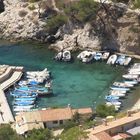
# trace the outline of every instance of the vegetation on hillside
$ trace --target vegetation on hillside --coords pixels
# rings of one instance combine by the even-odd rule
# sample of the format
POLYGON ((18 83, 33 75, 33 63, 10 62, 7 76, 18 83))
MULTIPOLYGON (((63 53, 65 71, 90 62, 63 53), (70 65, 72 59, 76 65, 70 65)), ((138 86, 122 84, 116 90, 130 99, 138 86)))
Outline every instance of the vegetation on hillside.
POLYGON ((48 140, 52 139, 52 134, 50 130, 46 129, 37 129, 39 130, 33 129, 33 130, 28 132, 26 136, 28 137, 22 137, 24 136, 17 135, 16 131, 13 130, 10 126, 11 125, 1 125, 0 128, 0 140, 48 140))
POLYGON ((56 31, 58 28, 66 23, 70 20, 71 21, 82 23, 88 22, 92 20, 93 19, 95 19, 96 13, 96 12, 98 5, 94 0, 80 0, 77 2, 68 3, 70 2, 65 3, 63 0, 59 0, 61 1, 56 1, 56 5, 58 6, 61 11, 61 12, 51 16, 47 21, 46 24, 47 22, 46 28, 47 26, 47 30, 53 32, 51 31, 56 31))
POLYGON ((114 116, 116 114, 115 111, 116 113, 115 108, 114 106, 109 106, 102 104, 101 104, 97 106, 96 110, 97 116, 102 117, 106 117, 112 115, 114 116))
POLYGON ((81 126, 75 126, 77 127, 73 127, 69 129, 60 135, 62 136, 58 137, 62 140, 77 140, 87 138, 87 133, 82 130, 83 129, 79 127, 81 126))

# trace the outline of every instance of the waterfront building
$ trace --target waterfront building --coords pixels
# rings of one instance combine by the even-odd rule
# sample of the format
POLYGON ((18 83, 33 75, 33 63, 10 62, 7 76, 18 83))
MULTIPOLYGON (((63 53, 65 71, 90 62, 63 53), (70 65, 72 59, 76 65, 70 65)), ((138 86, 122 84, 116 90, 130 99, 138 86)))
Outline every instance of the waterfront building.
POLYGON ((58 127, 64 124, 68 121, 73 119, 73 115, 74 116, 76 112, 80 115, 80 118, 86 119, 92 116, 92 110, 91 108, 87 108, 73 109, 70 107, 66 107, 68 108, 49 109, 39 110, 28 112, 22 112, 20 113, 15 117, 16 121, 16 130, 18 134, 23 134, 35 128, 35 129, 44 128, 53 128, 58 127))
MULTIPOLYGON (((140 126, 140 112, 134 113, 128 112, 128 115, 122 118, 114 120, 115 121, 107 122, 107 120, 105 124, 105 120, 103 124, 98 126, 91 129, 86 130, 90 133, 88 135, 91 140, 93 139, 96 140, 120 140, 130 138, 131 135, 133 135, 133 132, 137 130, 137 134, 140 133, 140 130, 138 126, 140 126), (128 131, 131 130, 130 132, 128 131)), ((135 132, 134 134, 136 134, 135 132)))

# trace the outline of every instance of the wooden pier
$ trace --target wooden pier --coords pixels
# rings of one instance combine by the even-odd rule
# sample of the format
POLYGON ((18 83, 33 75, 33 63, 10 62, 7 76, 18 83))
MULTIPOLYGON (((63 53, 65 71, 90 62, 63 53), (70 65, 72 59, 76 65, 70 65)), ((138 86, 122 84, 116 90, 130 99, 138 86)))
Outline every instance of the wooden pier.
POLYGON ((6 97, 4 91, 9 88, 9 87, 13 85, 19 80, 20 80, 21 77, 23 73, 23 67, 11 67, 9 66, 5 72, 0 77, 1 84, 0 87, 0 124, 5 123, 15 122, 14 121, 14 117, 12 113, 6 97))

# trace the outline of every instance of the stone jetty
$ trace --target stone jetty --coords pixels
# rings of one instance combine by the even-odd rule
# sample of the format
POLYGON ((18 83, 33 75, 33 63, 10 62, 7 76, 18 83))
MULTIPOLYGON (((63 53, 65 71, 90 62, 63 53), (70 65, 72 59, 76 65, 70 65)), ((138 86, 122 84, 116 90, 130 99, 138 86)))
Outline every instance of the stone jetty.
POLYGON ((1 73, 0 78, 0 124, 5 123, 7 123, 14 122, 14 118, 9 105, 4 91, 8 89, 9 87, 13 85, 19 80, 20 80, 21 77, 23 73, 23 67, 13 67, 5 65, 1 65, 3 66, 0 66, 0 75, 1 73))

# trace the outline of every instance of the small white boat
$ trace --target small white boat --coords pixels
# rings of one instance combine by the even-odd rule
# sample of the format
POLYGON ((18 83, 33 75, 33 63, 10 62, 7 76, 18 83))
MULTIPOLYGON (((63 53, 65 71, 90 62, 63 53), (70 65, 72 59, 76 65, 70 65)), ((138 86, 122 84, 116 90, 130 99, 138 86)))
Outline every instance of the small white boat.
POLYGON ((121 106, 119 105, 114 105, 107 103, 105 104, 108 106, 114 106, 116 111, 118 111, 119 110, 121 106))
POLYGON ((126 57, 124 64, 124 66, 125 66, 129 65, 132 59, 131 57, 126 57))
POLYGON ((129 80, 125 80, 124 83, 136 85, 134 84, 138 84, 138 81, 134 80, 130 81, 129 80))
POLYGON ((118 56, 118 57, 116 61, 116 64, 123 65, 124 65, 125 59, 125 55, 122 55, 118 56))
POLYGON ((108 64, 114 64, 115 63, 117 59, 117 55, 113 54, 115 55, 111 55, 108 60, 107 63, 108 64))
POLYGON ((116 96, 119 97, 125 97, 125 94, 121 93, 111 93, 110 95, 116 96))
POLYGON ((76 57, 80 60, 81 60, 85 57, 88 52, 89 51, 83 51, 76 57))
POLYGON ((55 60, 60 61, 61 61, 63 56, 62 57, 63 53, 61 52, 60 52, 57 54, 56 55, 54 58, 55 60))
POLYGON ((131 89, 129 88, 120 87, 112 86, 113 87, 109 87, 113 90, 125 91, 129 91, 131 89))
POLYGON ((118 105, 117 106, 121 105, 121 102, 117 101, 115 102, 106 102, 107 105, 116 105, 114 106, 118 105))
POLYGON ((104 60, 108 59, 108 58, 110 54, 109 52, 104 52, 101 58, 104 60))
POLYGON ((71 55, 70 51, 64 51, 62 55, 62 60, 66 62, 71 61, 71 55))
POLYGON ((112 94, 113 92, 113 94, 115 93, 120 94, 118 93, 126 94, 128 92, 126 91, 115 90, 111 90, 110 93, 112 94))
POLYGON ((26 86, 28 83, 28 81, 21 81, 17 84, 20 86, 26 86))
POLYGON ((95 56, 96 52, 92 52, 88 51, 85 56, 86 57, 82 58, 82 62, 84 63, 88 63, 93 60, 94 56, 95 56))
POLYGON ((140 76, 136 74, 137 75, 131 74, 126 74, 122 76, 123 78, 128 79, 136 79, 140 76))
POLYGON ((97 51, 94 57, 95 60, 97 61, 101 59, 102 55, 102 53, 98 52, 97 51))
POLYGON ((121 87, 125 87, 123 88, 128 87, 133 87, 135 85, 132 84, 120 82, 115 82, 114 81, 113 86, 121 87))

